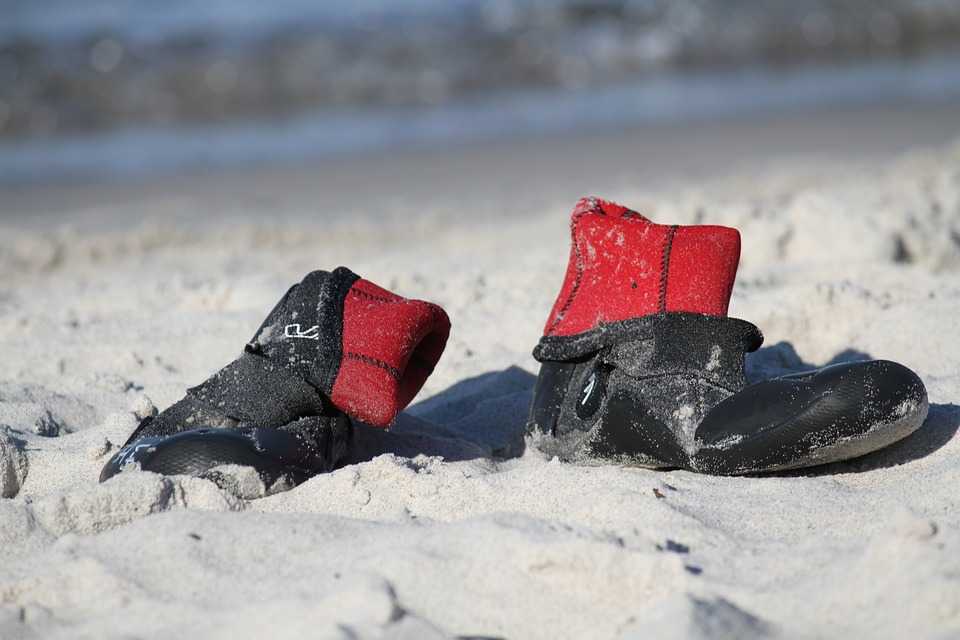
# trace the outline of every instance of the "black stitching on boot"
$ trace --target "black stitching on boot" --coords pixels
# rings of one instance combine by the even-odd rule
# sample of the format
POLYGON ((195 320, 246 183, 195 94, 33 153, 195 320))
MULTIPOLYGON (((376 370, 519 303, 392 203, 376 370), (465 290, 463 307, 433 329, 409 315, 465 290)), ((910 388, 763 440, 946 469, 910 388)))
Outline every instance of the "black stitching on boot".
POLYGON ((659 291, 659 302, 658 307, 659 313, 666 313, 666 308, 667 289, 670 257, 673 241, 678 225, 672 225, 668 230, 664 243, 662 257, 660 282, 659 291))
POLYGON ((383 361, 360 353, 352 352, 346 352, 344 356, 384 370, 395 379, 399 380, 402 374, 399 369, 383 361))

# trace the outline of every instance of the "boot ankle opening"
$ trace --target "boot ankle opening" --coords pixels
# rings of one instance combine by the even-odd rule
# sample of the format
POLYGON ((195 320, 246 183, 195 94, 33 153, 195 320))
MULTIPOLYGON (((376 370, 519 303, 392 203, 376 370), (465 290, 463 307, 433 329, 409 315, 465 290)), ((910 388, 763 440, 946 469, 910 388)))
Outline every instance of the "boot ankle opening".
POLYGON ((448 332, 439 327, 435 327, 422 338, 412 349, 405 365, 400 370, 400 377, 398 381, 397 399, 399 407, 404 407, 409 404, 423 386, 432 372, 444 349, 448 332))

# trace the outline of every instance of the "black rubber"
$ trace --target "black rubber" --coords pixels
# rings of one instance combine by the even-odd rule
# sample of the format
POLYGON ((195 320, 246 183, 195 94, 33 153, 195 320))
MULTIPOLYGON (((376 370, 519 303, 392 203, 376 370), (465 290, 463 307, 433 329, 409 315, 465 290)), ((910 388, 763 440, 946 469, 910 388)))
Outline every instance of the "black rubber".
POLYGON ((693 461, 696 469, 712 473, 739 474, 759 470, 786 470, 857 457, 889 445, 909 435, 920 427, 927 414, 927 395, 921 380, 910 370, 895 362, 878 360, 829 366, 812 372, 782 377, 752 385, 722 402, 710 411, 697 429, 696 436, 699 446, 693 461))
POLYGON ((313 474, 328 471, 347 457, 352 436, 350 420, 328 400, 341 360, 343 300, 359 276, 342 267, 332 272, 314 271, 285 293, 238 358, 197 386, 187 390, 185 397, 153 418, 144 419, 117 454, 103 467, 101 482, 130 467, 162 473, 200 475, 221 464, 252 465, 269 485, 281 478, 296 483, 313 474))
POLYGON ((741 320, 683 313, 665 313, 617 323, 577 336, 544 338, 533 354, 542 362, 527 426, 537 445, 548 454, 572 461, 609 461, 655 468, 682 468, 711 474, 740 474, 789 470, 857 457, 901 440, 921 426, 927 414, 927 392, 918 376, 902 365, 887 361, 849 363, 747 385, 744 370, 745 354, 759 347, 763 338, 754 326, 741 320))
POLYGON ((344 415, 332 424, 321 424, 320 418, 305 418, 283 430, 268 428, 224 429, 193 429, 169 436, 152 436, 142 437, 122 448, 108 463, 101 472, 100 481, 103 482, 126 468, 134 468, 169 475, 186 475, 201 476, 217 466, 232 464, 254 467, 268 487, 279 481, 292 486, 318 473, 332 470, 338 460, 347 452, 336 448, 349 440, 349 434, 337 434, 337 430, 350 431, 351 424, 344 415), (306 441, 306 433, 325 435, 320 441, 306 441))

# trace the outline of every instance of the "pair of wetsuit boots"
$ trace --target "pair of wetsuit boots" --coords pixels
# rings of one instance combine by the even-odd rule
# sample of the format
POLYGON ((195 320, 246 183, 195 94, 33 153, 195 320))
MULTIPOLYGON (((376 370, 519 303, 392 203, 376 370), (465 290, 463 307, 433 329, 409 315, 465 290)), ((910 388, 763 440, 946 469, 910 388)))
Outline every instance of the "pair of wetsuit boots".
MULTIPOLYGON (((860 456, 902 439, 920 427, 927 414, 927 393, 921 380, 905 366, 883 360, 842 364, 747 385, 744 356, 760 347, 762 336, 753 324, 725 316, 740 256, 739 232, 727 227, 660 225, 625 207, 594 198, 580 200, 571 219, 572 246, 565 278, 534 355, 541 365, 527 422, 532 444, 567 461, 604 462, 722 474, 742 474, 797 469, 860 456)), ((221 464, 253 466, 268 485, 293 485, 315 474, 331 470, 347 456, 355 421, 386 428, 419 391, 444 351, 451 323, 438 305, 399 297, 341 267, 331 272, 315 271, 287 291, 238 358, 157 416, 145 419, 101 472, 102 481, 129 467, 169 474, 203 475, 221 464)))

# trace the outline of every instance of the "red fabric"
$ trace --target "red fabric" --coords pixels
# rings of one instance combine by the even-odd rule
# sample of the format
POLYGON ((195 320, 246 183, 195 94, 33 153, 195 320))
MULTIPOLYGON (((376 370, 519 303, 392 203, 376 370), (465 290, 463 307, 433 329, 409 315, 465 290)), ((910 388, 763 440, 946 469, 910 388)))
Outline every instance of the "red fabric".
POLYGON ((332 403, 352 417, 375 426, 388 426, 419 391, 441 356, 449 334, 450 321, 441 307, 424 301, 407 299, 392 293, 366 280, 360 279, 351 287, 344 302, 343 333, 342 339, 343 357, 331 394, 332 403))
POLYGON ((544 329, 545 335, 562 336, 579 334, 603 324, 661 312, 690 312, 721 316, 726 314, 739 260, 740 238, 737 229, 718 226, 675 226, 655 224, 643 216, 620 205, 595 198, 585 198, 579 201, 573 212, 571 223, 572 247, 564 282, 544 329))

